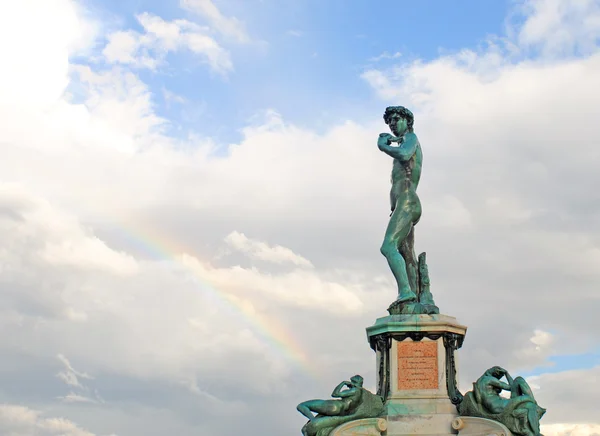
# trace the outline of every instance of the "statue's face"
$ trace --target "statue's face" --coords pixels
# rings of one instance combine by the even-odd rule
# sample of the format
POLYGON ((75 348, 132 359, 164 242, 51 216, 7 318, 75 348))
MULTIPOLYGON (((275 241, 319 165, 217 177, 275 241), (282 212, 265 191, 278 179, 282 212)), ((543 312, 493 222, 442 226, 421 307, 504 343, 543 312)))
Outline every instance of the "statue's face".
POLYGON ((402 118, 399 113, 394 113, 390 116, 388 124, 392 132, 396 136, 402 136, 406 132, 407 128, 407 123, 406 119, 402 118))

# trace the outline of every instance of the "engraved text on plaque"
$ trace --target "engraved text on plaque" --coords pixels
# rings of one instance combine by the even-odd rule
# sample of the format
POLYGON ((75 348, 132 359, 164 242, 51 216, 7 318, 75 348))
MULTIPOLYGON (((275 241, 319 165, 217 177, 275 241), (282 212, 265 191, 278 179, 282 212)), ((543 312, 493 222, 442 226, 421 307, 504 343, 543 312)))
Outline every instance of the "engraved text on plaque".
POLYGON ((434 389, 438 389, 438 345, 436 341, 426 341, 418 342, 405 341, 397 343, 398 353, 398 390, 434 389))

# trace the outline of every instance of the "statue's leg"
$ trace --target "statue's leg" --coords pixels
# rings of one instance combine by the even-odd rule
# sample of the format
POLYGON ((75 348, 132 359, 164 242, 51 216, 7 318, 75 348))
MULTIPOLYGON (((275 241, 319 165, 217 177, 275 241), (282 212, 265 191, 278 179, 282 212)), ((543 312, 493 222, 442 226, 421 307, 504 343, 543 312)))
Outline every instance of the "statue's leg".
POLYGON ((310 408, 310 403, 311 403, 316 400, 312 400, 310 401, 306 401, 302 403, 298 404, 297 409, 301 414, 310 420, 314 419, 314 416, 310 408))
POLYGON ((414 225, 411 224, 409 233, 402 243, 400 244, 399 251, 405 262, 408 281, 410 288, 417 296, 419 292, 418 283, 418 262, 414 250, 414 225))
POLYGON ((417 297, 411 288, 409 280, 405 261, 399 250, 400 246, 407 237, 412 228, 412 216, 401 207, 397 207, 394 211, 389 222, 381 249, 381 253, 385 256, 398 285, 398 301, 405 302, 412 301, 416 301, 417 297))
POLYGON ((523 377, 518 376, 514 380, 512 386, 511 393, 511 397, 517 396, 521 396, 525 395, 530 397, 535 400, 533 393, 530 387, 523 377))
POLYGON ((341 400, 311 400, 298 404, 297 409, 301 414, 305 416, 310 420, 314 419, 314 413, 330 416, 334 416, 339 415, 342 410, 343 405, 341 400))

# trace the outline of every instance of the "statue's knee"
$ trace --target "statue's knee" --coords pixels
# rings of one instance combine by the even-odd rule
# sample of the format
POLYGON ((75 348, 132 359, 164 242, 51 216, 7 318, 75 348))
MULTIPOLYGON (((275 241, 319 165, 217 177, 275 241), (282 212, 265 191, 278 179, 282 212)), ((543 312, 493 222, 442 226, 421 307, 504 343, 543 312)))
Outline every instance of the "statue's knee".
POLYGON ((393 248, 391 244, 384 242, 380 248, 380 253, 386 257, 387 257, 392 254, 392 252, 393 248))

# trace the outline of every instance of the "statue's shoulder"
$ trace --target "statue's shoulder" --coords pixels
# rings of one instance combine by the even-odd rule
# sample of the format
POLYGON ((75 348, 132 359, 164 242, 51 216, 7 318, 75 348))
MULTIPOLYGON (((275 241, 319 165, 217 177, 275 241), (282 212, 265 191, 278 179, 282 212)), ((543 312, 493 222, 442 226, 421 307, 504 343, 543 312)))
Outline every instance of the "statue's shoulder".
POLYGON ((403 142, 404 143, 412 145, 414 144, 415 147, 420 147, 420 143, 418 138, 416 134, 413 132, 408 132, 404 135, 403 142))
POLYGON ((477 381, 478 382, 482 382, 484 383, 489 382, 493 380, 498 380, 498 379, 492 376, 485 374, 481 375, 477 381))

